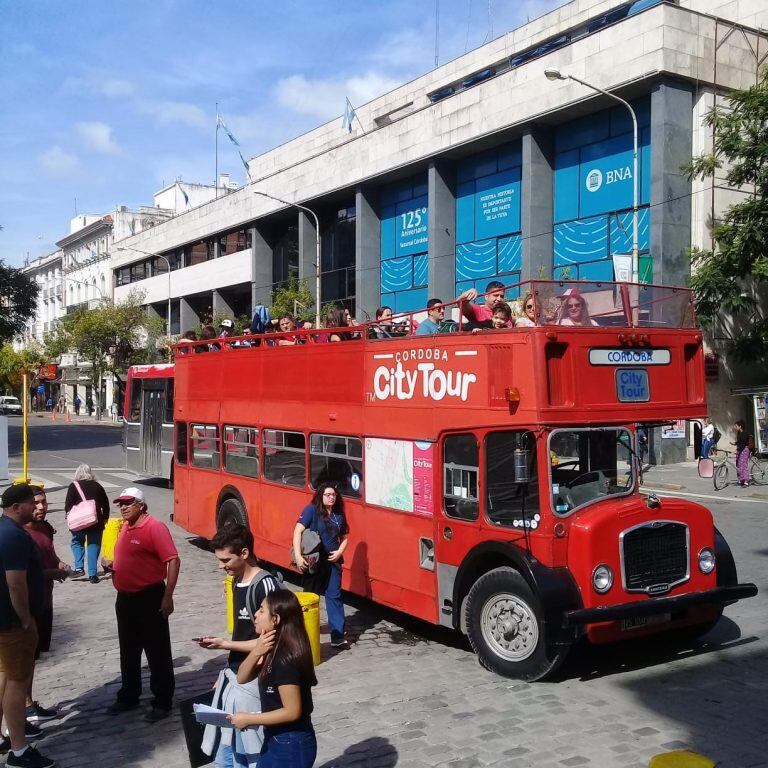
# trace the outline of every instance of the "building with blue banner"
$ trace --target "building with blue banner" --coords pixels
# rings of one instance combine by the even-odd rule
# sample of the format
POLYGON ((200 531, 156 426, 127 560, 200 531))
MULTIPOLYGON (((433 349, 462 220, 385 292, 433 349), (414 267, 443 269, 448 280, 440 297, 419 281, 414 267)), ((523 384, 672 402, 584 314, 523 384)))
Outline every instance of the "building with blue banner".
MULTIPOLYGON (((336 119, 248 161, 250 184, 118 243, 124 249, 113 255, 117 300, 138 286, 161 318, 170 289, 158 263, 144 254, 162 253, 171 263, 172 333, 194 326, 211 313, 248 314, 256 304, 269 304, 274 288, 297 276, 314 291, 317 231, 314 217, 277 200, 299 203, 317 215, 321 245, 321 304, 342 303, 363 321, 384 304, 396 311, 420 310, 431 296, 448 301, 470 287, 483 291, 490 279, 509 284, 532 278, 615 280, 633 252, 633 223, 637 216, 637 270, 640 281, 684 285, 690 277, 690 247, 712 247, 711 224, 737 194, 713 180, 691 182, 680 169, 712 138, 704 116, 731 89, 751 86, 767 49, 768 8, 759 0, 726 3, 721 0, 575 0, 355 109, 355 121, 344 129, 336 119), (633 162, 633 125, 628 108, 600 90, 627 101, 637 119, 637 179, 633 162), (563 75, 551 81, 544 72, 554 69, 563 75)), ((749 386, 754 373, 732 362, 716 369, 710 385, 721 425, 741 417, 741 402, 725 395, 732 385, 749 386)), ((657 458, 684 456, 684 440, 667 439, 657 458)))

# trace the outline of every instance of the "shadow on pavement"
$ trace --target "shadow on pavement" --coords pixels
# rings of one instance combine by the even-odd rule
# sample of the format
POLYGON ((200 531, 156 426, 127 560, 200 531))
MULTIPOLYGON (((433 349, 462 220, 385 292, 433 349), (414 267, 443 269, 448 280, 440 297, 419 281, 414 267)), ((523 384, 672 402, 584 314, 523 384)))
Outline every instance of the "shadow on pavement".
POLYGON ((347 747, 341 755, 321 764, 316 768, 342 768, 346 766, 355 766, 374 765, 378 768, 390 768, 397 765, 399 756, 397 750, 385 737, 371 737, 351 746, 347 747))

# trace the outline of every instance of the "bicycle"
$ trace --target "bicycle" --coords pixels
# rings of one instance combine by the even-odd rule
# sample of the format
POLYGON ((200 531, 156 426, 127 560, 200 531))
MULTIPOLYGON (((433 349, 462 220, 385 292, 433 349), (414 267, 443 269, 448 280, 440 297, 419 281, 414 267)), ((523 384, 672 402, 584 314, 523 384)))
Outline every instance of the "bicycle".
MULTIPOLYGON (((719 491, 731 484, 735 484, 737 475, 734 453, 721 449, 712 449, 710 454, 723 455, 722 461, 715 464, 713 475, 714 488, 719 491)), ((768 462, 752 453, 749 458, 749 484, 762 485, 768 484, 768 462)))

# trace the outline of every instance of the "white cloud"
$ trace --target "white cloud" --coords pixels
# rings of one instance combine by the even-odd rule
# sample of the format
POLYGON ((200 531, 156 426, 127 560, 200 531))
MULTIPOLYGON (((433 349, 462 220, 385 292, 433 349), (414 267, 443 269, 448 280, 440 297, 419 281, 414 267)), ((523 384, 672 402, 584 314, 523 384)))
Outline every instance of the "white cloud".
POLYGON ((112 128, 105 123, 96 121, 97 122, 82 122, 74 124, 76 129, 87 148, 101 154, 119 154, 121 150, 112 135, 112 128))
POLYGON ((369 72, 362 76, 356 76, 343 79, 323 79, 309 80, 303 75, 296 75, 280 80, 276 87, 276 97, 280 105, 301 114, 308 114, 326 121, 344 113, 346 96, 355 107, 361 105, 399 85, 400 81, 375 72, 369 72))
POLYGON ((186 102, 167 100, 142 100, 135 103, 139 111, 154 118, 161 124, 168 124, 177 123, 193 127, 215 127, 213 119, 209 119, 204 111, 196 105, 186 102))
POLYGON ((63 179, 72 178, 78 176, 81 170, 81 165, 79 159, 74 155, 65 151, 60 146, 53 146, 38 156, 38 162, 43 172, 52 177, 63 179))
POLYGON ((99 82, 99 90, 106 96, 113 98, 122 98, 131 96, 135 91, 133 84, 128 81, 116 78, 108 78, 99 82))
POLYGON ((85 94, 98 94, 115 99, 132 97, 135 92, 135 86, 130 81, 120 78, 112 77, 102 72, 94 71, 82 77, 66 77, 62 84, 62 93, 66 95, 75 95, 81 97, 85 94))

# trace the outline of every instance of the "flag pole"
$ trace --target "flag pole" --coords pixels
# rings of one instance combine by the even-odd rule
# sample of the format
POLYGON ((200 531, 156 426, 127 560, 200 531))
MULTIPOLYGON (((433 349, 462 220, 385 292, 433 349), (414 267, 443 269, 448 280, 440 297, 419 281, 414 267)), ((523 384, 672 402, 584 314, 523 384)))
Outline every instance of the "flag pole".
POLYGON ((215 193, 215 197, 218 197, 218 137, 219 123, 218 102, 216 102, 216 126, 215 149, 215 176, 214 183, 215 193))

